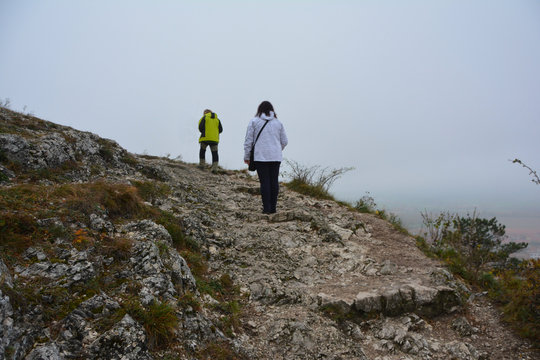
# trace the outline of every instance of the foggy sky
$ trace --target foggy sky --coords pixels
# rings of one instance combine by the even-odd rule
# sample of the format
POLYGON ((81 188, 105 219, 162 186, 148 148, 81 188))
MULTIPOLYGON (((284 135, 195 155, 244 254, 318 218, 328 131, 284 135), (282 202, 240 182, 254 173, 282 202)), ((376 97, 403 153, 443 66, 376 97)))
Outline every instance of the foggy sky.
POLYGON ((334 167, 351 166, 356 168, 336 183, 332 190, 340 198, 353 201, 368 191, 381 203, 400 208, 452 207, 463 208, 479 207, 488 214, 520 214, 540 218, 540 187, 531 183, 527 171, 507 161, 516 157, 540 170, 540 2, 536 0, 372 1, 48 1, 0 0, 0 99, 10 98, 13 109, 33 112, 36 116, 113 139, 131 152, 174 157, 181 155, 185 162, 198 161, 197 123, 205 107, 216 111, 224 126, 219 152, 222 166, 231 169, 244 169, 242 145, 246 127, 261 100, 271 101, 290 138, 283 156, 301 163, 334 167))

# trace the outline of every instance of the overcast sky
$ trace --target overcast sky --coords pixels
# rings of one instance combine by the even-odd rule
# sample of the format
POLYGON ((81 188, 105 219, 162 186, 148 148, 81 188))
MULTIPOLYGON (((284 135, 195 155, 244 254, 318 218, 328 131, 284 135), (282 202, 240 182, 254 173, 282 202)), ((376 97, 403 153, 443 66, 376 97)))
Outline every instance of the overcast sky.
POLYGON ((540 0, 254 1, 146 1, 0 0, 0 99, 10 98, 12 109, 30 111, 41 118, 113 139, 131 152, 182 157, 186 162, 198 161, 198 121, 206 107, 216 111, 224 126, 219 152, 222 166, 231 169, 244 168, 242 147, 246 126, 261 101, 271 100, 288 133, 290 144, 284 152, 285 157, 309 165, 356 167, 335 184, 333 191, 341 199, 355 200, 368 191, 383 205, 414 208, 447 207, 465 208, 478 207, 487 212, 531 215, 540 224, 540 187, 531 183, 527 171, 507 161, 516 157, 540 170, 540 0))

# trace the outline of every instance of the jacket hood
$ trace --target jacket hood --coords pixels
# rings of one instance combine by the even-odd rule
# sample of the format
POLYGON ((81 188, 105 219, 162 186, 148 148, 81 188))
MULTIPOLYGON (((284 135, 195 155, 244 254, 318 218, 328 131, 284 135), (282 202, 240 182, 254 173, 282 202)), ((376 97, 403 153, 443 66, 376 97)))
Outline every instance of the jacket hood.
POLYGON ((263 120, 271 120, 275 119, 275 116, 273 110, 272 112, 271 110, 269 115, 264 114, 264 113, 260 115, 260 118, 263 120))

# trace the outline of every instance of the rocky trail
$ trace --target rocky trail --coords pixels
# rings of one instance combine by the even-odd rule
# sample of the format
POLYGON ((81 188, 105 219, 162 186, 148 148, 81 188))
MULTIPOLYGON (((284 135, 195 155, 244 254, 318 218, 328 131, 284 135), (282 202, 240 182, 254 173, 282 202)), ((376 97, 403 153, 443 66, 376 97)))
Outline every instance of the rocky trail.
POLYGON ((466 303, 465 297, 470 295, 470 290, 444 269, 439 262, 428 258, 416 247, 414 239, 395 230, 392 225, 374 215, 355 212, 333 201, 312 199, 281 187, 277 215, 262 215, 257 178, 244 173, 227 171, 215 176, 192 165, 172 170, 171 178, 192 179, 188 183, 173 185, 180 189, 197 184, 204 198, 192 203, 183 199, 170 198, 160 206, 181 208, 192 219, 201 219, 193 227, 194 234, 203 230, 212 271, 230 274, 249 298, 244 320, 246 333, 238 335, 238 341, 256 358, 310 359, 322 358, 361 359, 534 359, 525 344, 500 322, 497 310, 482 296, 466 303))
POLYGON ((3 219, 0 223, 0 243, 5 252, 0 256, 0 359, 81 359, 326 359, 413 360, 422 359, 493 360, 540 359, 539 353, 502 323, 498 309, 484 295, 475 293, 447 271, 440 263, 425 256, 416 246, 415 241, 375 215, 359 213, 338 202, 307 197, 281 186, 277 214, 263 215, 256 176, 244 171, 221 170, 217 175, 193 165, 171 159, 130 154, 110 140, 0 108, 0 187, 3 219), (173 246, 175 235, 157 222, 157 210, 182 224, 182 232, 196 243, 208 267, 208 279, 230 278, 237 294, 234 301, 226 302, 205 292, 183 256, 173 246), (172 311, 173 331, 166 334, 167 347, 153 342, 152 323, 144 314, 155 308, 172 311), (169 191, 130 206, 136 185, 165 186, 169 191), (87 194, 103 194, 99 204, 85 204, 87 194), (107 197, 126 203, 120 212, 107 197), (16 244, 10 236, 18 236, 29 244, 16 244))

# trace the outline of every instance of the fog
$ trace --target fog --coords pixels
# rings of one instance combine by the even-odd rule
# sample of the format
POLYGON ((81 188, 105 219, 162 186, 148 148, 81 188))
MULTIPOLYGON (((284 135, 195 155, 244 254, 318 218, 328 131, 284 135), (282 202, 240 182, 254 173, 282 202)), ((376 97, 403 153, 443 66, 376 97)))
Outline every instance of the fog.
POLYGON ((499 1, 234 1, 28 1, 0 0, 0 99, 10 98, 12 108, 115 140, 131 152, 175 157, 180 155, 185 162, 198 161, 197 122, 206 107, 216 111, 224 126, 219 152, 222 166, 229 169, 244 169, 242 147, 245 129, 261 100, 271 101, 291 140, 284 157, 308 165, 356 168, 337 181, 331 191, 339 198, 353 202, 369 191, 379 205, 400 214, 413 228, 422 209, 465 211, 478 210, 482 216, 498 216, 514 236, 529 235, 528 241, 540 241, 540 186, 532 184, 527 170, 508 161, 517 157, 535 169, 540 169, 540 2, 535 0, 499 1))

